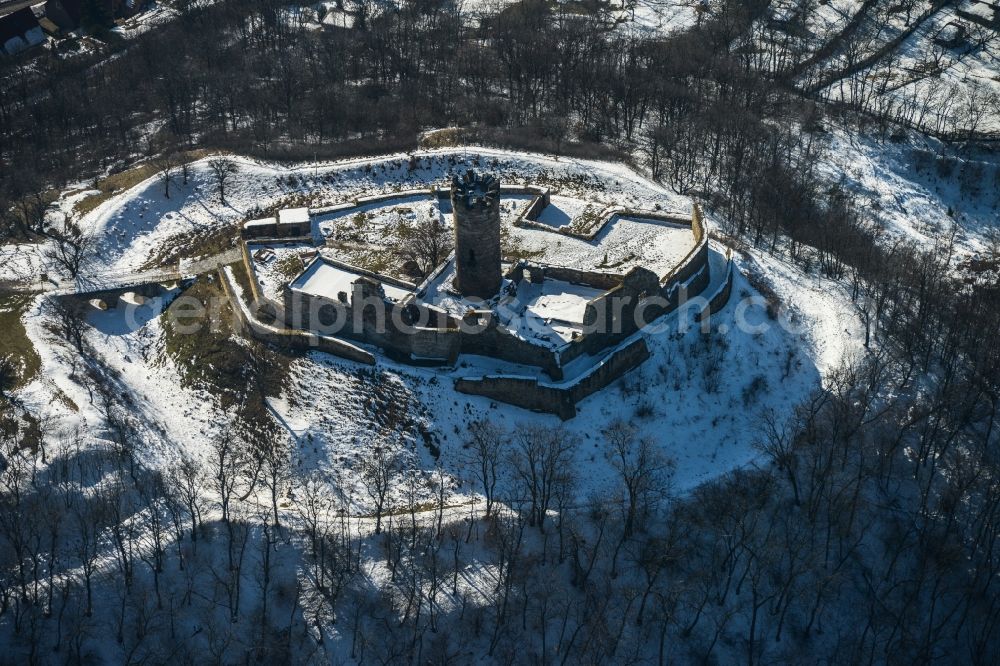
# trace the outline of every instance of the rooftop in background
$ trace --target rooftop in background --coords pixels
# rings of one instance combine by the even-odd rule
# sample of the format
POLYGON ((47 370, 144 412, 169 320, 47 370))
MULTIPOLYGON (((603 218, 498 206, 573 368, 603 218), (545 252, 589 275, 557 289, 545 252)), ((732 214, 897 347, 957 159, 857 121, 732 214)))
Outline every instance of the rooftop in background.
POLYGON ((244 225, 246 227, 265 227, 276 224, 276 218, 272 217, 264 218, 251 220, 247 221, 244 225))
POLYGON ((286 209, 280 210, 278 214, 278 224, 308 224, 310 220, 309 208, 303 207, 302 208, 286 209))

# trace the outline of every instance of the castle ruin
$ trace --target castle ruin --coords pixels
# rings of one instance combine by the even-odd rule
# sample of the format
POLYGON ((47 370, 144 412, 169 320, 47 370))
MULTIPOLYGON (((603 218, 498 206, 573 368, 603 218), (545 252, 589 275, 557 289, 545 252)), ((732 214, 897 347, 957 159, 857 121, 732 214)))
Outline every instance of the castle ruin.
MULTIPOLYGON (((273 325, 255 323, 256 314, 247 308, 248 328, 255 336, 294 345, 311 344, 331 353, 370 364, 377 358, 366 346, 378 347, 389 359, 416 365, 463 367, 461 355, 479 356, 505 364, 481 376, 465 371, 455 377, 456 390, 572 419, 576 403, 643 363, 650 353, 639 329, 710 288, 709 236, 697 204, 688 218, 679 212, 606 206, 581 225, 573 222, 582 217, 571 194, 554 199, 547 188, 530 185, 501 186, 496 176, 469 170, 437 186, 360 198, 317 211, 309 237, 290 239, 277 218, 246 222, 243 231, 242 253, 251 292, 245 296, 258 312, 274 312, 273 325), (455 250, 417 285, 377 265, 366 268, 344 261, 341 252, 359 243, 359 229, 380 219, 379 233, 398 233, 436 215, 440 224, 453 227, 455 250), (554 251, 542 260, 502 255, 501 234, 506 224, 554 251), (647 239, 639 246, 633 237, 616 232, 619 224, 647 239), (285 267, 296 261, 303 268, 292 278, 285 267), (430 201, 430 209, 422 209, 420 201, 430 201)), ((729 261, 713 292, 706 297, 698 321, 725 304, 732 288, 732 265, 729 261)))

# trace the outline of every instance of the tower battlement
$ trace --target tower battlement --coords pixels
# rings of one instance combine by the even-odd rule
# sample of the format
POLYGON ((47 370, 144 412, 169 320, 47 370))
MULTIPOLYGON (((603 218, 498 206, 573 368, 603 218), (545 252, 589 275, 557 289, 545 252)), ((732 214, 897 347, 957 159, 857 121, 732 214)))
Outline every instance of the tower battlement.
POLYGON ((471 169, 461 176, 454 176, 452 182, 452 203, 460 203, 467 209, 478 207, 498 208, 500 200, 500 180, 491 174, 477 173, 471 169))

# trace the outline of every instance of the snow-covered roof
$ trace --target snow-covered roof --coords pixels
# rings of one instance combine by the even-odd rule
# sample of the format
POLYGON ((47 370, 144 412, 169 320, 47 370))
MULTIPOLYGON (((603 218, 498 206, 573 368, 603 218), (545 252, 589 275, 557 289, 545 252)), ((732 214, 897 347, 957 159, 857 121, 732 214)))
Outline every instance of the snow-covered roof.
POLYGON ((278 217, 278 224, 294 224, 309 223, 309 209, 305 207, 300 208, 279 210, 278 217))
POLYGON ((517 293, 518 300, 524 304, 526 313, 530 312, 537 318, 545 320, 557 320, 571 324, 583 324, 587 302, 605 293, 604 290, 557 280, 545 280, 542 285, 536 285, 524 280, 520 283, 517 293))
POLYGON ((243 227, 260 227, 272 225, 276 224, 276 220, 273 216, 268 218, 265 218, 250 220, 245 223, 243 227))
MULTIPOLYGON (((319 296, 332 300, 338 300, 338 294, 342 292, 350 296, 353 290, 353 284, 364 274, 328 262, 318 258, 308 266, 304 272, 289 285, 291 289, 307 294, 319 296)), ((392 284, 382 284, 386 297, 399 302, 412 291, 392 284)))

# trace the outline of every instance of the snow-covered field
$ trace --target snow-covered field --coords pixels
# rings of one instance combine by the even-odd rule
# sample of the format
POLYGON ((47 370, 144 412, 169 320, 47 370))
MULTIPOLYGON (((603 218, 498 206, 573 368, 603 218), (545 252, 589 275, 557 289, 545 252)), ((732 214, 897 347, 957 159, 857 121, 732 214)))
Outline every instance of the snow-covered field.
POLYGON ((523 242, 524 247, 538 253, 539 261, 584 270, 594 270, 606 265, 606 270, 624 272, 635 266, 645 267, 662 277, 675 268, 693 247, 695 243, 690 226, 657 221, 649 219, 615 216, 591 242, 574 237, 554 234, 531 228, 511 228, 512 233, 523 242))
MULTIPOLYGON (((556 233, 560 227, 569 226, 584 216, 598 217, 609 199, 606 192, 596 189, 585 189, 574 196, 552 195, 550 204, 542 209, 537 222, 553 230, 515 227, 514 222, 530 201, 530 196, 518 194, 503 195, 501 199, 502 221, 512 244, 539 261, 585 270, 605 269, 624 272, 635 266, 643 266, 663 276, 676 266, 694 246, 694 239, 689 226, 644 218, 615 215, 592 241, 556 233)), ((413 228, 420 220, 438 219, 444 230, 453 227, 452 213, 441 210, 436 199, 427 195, 407 195, 374 204, 368 204, 316 216, 316 226, 323 237, 343 245, 346 261, 363 246, 377 250, 399 247, 406 242, 402 235, 406 228, 413 228)), ((690 202, 672 199, 673 206, 670 211, 683 219, 690 215, 690 202)), ((643 201, 658 203, 659 195, 654 189, 643 193, 643 201)), ((354 196, 353 190, 345 189, 340 193, 348 199, 354 196)))
MULTIPOLYGON (((762 305, 742 300, 754 292, 742 278, 737 278, 733 304, 711 320, 715 333, 705 336, 689 321, 691 312, 670 315, 646 338, 654 357, 622 380, 579 404, 579 415, 563 426, 580 441, 577 458, 581 497, 612 482, 614 472, 605 456, 599 432, 616 418, 632 419, 675 463, 674 484, 681 491, 733 468, 753 463, 760 416, 766 412, 786 415, 802 395, 819 386, 823 375, 858 348, 861 332, 848 301, 837 286, 824 281, 805 280, 790 266, 771 259, 762 263, 773 277, 773 286, 796 314, 786 328, 768 320, 762 305)), ((428 476, 438 463, 454 479, 459 497, 473 497, 471 470, 463 445, 470 419, 486 417, 509 429, 524 423, 559 425, 558 419, 454 392, 452 381, 478 364, 477 357, 466 358, 455 371, 412 368, 381 359, 373 374, 363 372, 361 366, 315 351, 293 362, 289 388, 271 404, 293 443, 293 469, 336 475, 349 486, 357 484, 357 462, 377 442, 399 448, 428 476), (374 384, 391 386, 392 401, 417 417, 441 448, 440 461, 435 461, 416 432, 396 433, 386 441, 379 438, 378 415, 369 409, 374 384)), ((129 313, 118 310, 92 314, 88 340, 122 380, 124 393, 145 422, 146 461, 155 468, 177 460, 181 454, 205 461, 212 439, 229 420, 211 394, 183 388, 171 358, 163 353, 162 325, 156 301, 129 313)), ((20 393, 27 401, 57 421, 60 432, 80 428, 99 440, 100 416, 85 387, 73 380, 75 355, 45 329, 45 307, 38 307, 27 316, 28 330, 44 361, 40 377, 20 393), (53 383, 67 400, 53 400, 53 383)), ((370 510, 367 497, 360 491, 350 498, 360 514, 370 510)))
POLYGON ((283 288, 292 278, 303 270, 310 257, 317 251, 311 244, 265 245, 249 243, 248 248, 254 267, 259 286, 263 296, 279 303, 283 302, 283 288))

